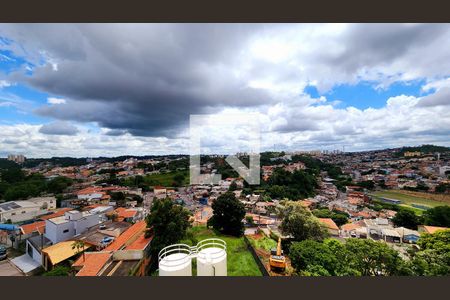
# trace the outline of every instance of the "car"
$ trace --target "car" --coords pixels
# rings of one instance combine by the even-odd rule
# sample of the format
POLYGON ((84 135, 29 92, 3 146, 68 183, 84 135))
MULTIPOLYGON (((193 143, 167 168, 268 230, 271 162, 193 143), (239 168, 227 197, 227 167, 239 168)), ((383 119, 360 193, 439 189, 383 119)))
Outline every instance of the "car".
POLYGON ((0 260, 6 259, 7 255, 7 252, 5 247, 1 246, 0 247, 0 260))
POLYGON ((102 230, 106 229, 106 225, 102 224, 104 225, 100 225, 99 228, 101 230, 102 230))

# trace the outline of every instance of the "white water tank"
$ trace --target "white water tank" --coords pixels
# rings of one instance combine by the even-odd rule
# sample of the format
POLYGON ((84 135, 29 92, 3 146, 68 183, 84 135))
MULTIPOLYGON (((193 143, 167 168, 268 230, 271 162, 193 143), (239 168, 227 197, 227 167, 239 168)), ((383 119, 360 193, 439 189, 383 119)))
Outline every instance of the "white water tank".
POLYGON ((197 244, 197 276, 227 276, 227 261, 226 244, 223 240, 217 239, 207 239, 202 241, 197 244))
POLYGON ((191 250, 189 246, 184 244, 177 244, 166 247, 160 251, 158 259, 159 259, 159 276, 192 276, 192 255, 191 250))

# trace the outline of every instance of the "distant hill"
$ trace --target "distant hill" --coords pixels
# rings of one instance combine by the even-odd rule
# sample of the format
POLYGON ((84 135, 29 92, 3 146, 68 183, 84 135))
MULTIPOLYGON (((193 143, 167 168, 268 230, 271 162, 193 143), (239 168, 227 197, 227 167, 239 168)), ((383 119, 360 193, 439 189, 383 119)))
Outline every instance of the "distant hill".
POLYGON ((427 154, 436 153, 434 152, 445 153, 450 152, 450 148, 448 147, 432 145, 420 145, 422 146, 406 147, 401 147, 397 153, 398 156, 403 156, 405 152, 410 152, 419 151, 422 153, 427 154))

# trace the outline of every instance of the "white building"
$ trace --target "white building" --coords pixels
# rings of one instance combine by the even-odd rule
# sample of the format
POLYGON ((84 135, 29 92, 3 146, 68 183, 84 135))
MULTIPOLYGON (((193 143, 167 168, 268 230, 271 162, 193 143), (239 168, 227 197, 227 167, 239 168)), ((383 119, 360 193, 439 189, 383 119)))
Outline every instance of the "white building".
POLYGON ((97 214, 93 214, 89 212, 81 212, 75 210, 66 212, 64 216, 62 216, 46 220, 46 229, 45 236, 54 244, 63 241, 67 240, 79 234, 83 233, 91 227, 99 224, 99 217, 97 214))
POLYGON ((5 202, 5 203, 0 204, 0 222, 5 222, 10 219, 12 223, 15 223, 33 219, 48 212, 48 211, 56 208, 56 197, 37 197, 26 200, 5 202))

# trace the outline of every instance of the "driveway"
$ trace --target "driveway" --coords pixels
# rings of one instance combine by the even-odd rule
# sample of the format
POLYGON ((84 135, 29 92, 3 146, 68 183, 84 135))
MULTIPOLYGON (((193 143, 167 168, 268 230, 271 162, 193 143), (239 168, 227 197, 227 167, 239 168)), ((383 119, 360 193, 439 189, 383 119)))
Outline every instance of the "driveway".
POLYGON ((0 276, 25 276, 7 259, 0 261, 0 276))

